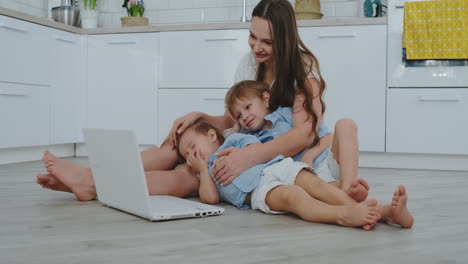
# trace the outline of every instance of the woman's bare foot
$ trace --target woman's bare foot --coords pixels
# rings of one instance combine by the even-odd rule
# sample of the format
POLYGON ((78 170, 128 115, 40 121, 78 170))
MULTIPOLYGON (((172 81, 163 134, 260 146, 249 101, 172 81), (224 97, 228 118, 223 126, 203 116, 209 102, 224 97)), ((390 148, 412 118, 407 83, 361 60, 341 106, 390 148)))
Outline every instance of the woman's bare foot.
POLYGON ((399 185, 397 189, 394 193, 391 206, 390 214, 387 218, 389 222, 399 225, 404 228, 411 228, 414 223, 414 218, 409 211, 406 205, 408 197, 407 198, 405 186, 399 185))
POLYGON ((367 199, 368 194, 369 190, 369 185, 364 179, 360 178, 356 178, 355 180, 354 178, 349 188, 343 189, 347 194, 357 202, 361 202, 367 199))
POLYGON ((354 205, 348 206, 343 206, 340 215, 340 219, 336 222, 340 225, 351 227, 355 227, 362 226, 365 231, 370 230, 374 226, 375 226, 380 217, 380 215, 377 210, 377 201, 373 199, 370 199, 354 205))
POLYGON ((64 186, 70 190, 76 196, 78 200, 83 201, 88 201, 94 199, 96 196, 96 192, 94 183, 91 171, 91 169, 84 167, 74 163, 63 160, 57 157, 50 152, 46 151, 44 154, 43 159, 47 170, 51 176, 53 178, 59 182, 52 188, 48 188, 55 190, 60 188, 58 186, 64 190, 64 186))
POLYGON ((36 182, 44 188, 50 189, 52 190, 68 192, 73 192, 68 187, 56 179, 56 178, 49 174, 37 174, 37 178, 36 182))

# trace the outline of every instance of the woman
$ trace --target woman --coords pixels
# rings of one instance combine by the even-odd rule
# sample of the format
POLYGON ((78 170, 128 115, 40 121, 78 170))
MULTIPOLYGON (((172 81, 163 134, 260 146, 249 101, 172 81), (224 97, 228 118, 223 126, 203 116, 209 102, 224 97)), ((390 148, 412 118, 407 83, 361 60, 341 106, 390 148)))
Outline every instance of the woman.
MULTIPOLYGON (((224 150, 214 167, 215 179, 222 184, 228 184, 244 170, 254 165, 268 161, 281 154, 288 157, 297 153, 314 142, 318 142, 316 132, 320 124, 325 107, 322 98, 325 87, 316 58, 305 46, 299 37, 293 9, 288 0, 263 0, 253 9, 249 41, 252 52, 241 62, 236 73, 237 79, 255 79, 266 83, 271 89, 270 105, 273 111, 280 106, 294 107, 293 128, 288 132, 274 140, 255 148, 236 149, 232 148, 224 150)), ((193 112, 176 120, 171 130, 169 139, 162 144, 160 148, 155 147, 141 152, 150 195, 165 194, 181 197, 197 194, 198 181, 190 167, 184 164, 171 171, 177 165, 178 157, 175 147, 176 137, 187 127, 199 118, 223 130, 231 128, 234 124, 228 115, 215 117, 198 112, 193 112)), ((73 192, 79 200, 90 200, 96 196, 91 169, 59 159, 47 151, 43 158, 48 174, 37 174, 37 182, 45 188, 56 190, 73 192)), ((319 153, 331 146, 331 137, 323 138, 319 153)))

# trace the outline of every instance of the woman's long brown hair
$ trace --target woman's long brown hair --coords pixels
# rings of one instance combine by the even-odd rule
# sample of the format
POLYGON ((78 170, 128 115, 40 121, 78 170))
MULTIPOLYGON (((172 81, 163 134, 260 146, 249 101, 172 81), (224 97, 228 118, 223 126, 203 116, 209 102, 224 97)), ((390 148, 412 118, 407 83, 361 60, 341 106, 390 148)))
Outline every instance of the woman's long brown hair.
MULTIPOLYGON (((325 87, 325 83, 321 75, 317 59, 308 48, 304 45, 299 36, 293 8, 289 1, 285 0, 261 0, 253 10, 252 17, 259 17, 267 20, 271 23, 273 52, 275 63, 275 80, 271 88, 271 94, 269 104, 270 110, 274 111, 279 107, 293 107, 296 92, 304 93, 305 97, 304 107, 312 117, 312 129, 311 133, 317 131, 318 115, 312 106, 312 99, 319 96, 322 108, 322 114, 325 113, 325 105, 322 98, 325 87), (318 75, 319 94, 313 94, 314 92, 306 89, 304 83, 308 74, 313 73, 313 68, 318 75), (305 58, 311 61, 309 68, 306 68, 305 58)), ((258 69, 256 79, 259 81, 264 81, 265 75, 265 64, 261 63, 258 69)), ((313 144, 317 143, 320 138, 316 137, 313 144)))

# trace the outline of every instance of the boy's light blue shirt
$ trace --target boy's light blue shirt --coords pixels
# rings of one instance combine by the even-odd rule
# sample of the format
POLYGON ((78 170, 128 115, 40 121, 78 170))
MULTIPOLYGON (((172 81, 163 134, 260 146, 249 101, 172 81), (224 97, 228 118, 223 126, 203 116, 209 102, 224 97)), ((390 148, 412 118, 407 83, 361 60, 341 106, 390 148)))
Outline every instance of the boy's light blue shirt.
MULTIPOLYGON (((272 126, 270 129, 266 130, 248 132, 248 134, 256 136, 260 141, 261 143, 265 143, 274 139, 290 130, 292 127, 293 113, 291 107, 280 107, 270 114, 264 118, 272 122, 272 126)), ((327 157, 329 151, 328 149, 320 154, 313 162, 313 167, 317 168, 320 163, 327 157)), ((320 138, 332 132, 328 128, 322 121, 317 133, 320 138)), ((299 153, 292 157, 294 161, 299 161, 307 150, 314 146, 311 145, 299 153)))
MULTIPOLYGON (((251 167, 243 172, 230 184, 223 186, 216 184, 217 189, 220 195, 221 200, 232 204, 242 209, 247 209, 251 207, 244 204, 247 194, 257 187, 260 181, 262 170, 266 167, 285 158, 281 155, 268 162, 251 167)), ((229 147, 242 148, 255 143, 260 143, 259 139, 253 135, 237 133, 234 133, 226 138, 225 142, 218 149, 213 155, 211 155, 208 161, 208 167, 211 176, 214 175, 212 169, 214 161, 218 158, 215 154, 229 147)))

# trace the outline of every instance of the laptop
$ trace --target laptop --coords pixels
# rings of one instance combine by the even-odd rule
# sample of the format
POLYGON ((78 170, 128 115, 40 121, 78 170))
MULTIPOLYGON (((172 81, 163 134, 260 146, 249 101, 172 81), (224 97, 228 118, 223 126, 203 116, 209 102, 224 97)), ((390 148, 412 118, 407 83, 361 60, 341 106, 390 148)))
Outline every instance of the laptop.
POLYGON ((132 131, 124 130, 94 129, 86 128, 83 130, 90 163, 95 183, 98 200, 105 205, 152 221, 156 221, 186 218, 213 216, 222 214, 225 210, 222 208, 171 196, 162 195, 150 196, 148 192, 147 184, 135 134, 132 131))

